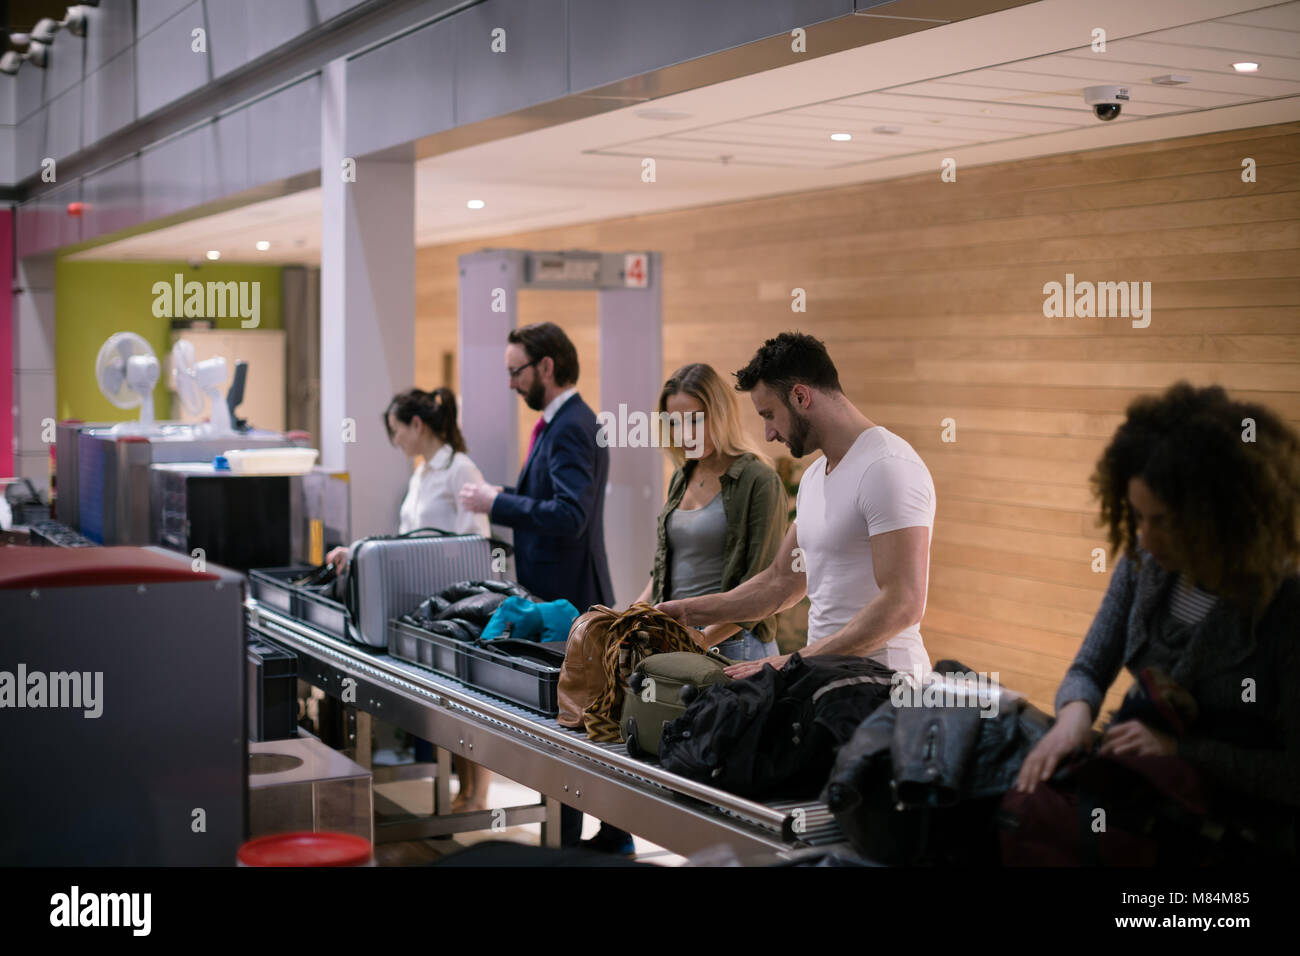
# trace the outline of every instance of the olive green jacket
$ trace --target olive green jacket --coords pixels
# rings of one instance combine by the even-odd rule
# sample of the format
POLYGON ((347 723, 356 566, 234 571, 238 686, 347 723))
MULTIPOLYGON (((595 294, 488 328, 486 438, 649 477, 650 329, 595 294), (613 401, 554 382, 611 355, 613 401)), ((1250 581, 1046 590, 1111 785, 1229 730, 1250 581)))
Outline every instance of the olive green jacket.
MULTIPOLYGON (((720 477, 721 492, 727 525, 723 567, 722 590, 727 591, 744 582, 772 563, 787 528, 788 505, 785 490, 777 473, 749 452, 738 457, 720 477)), ((653 568, 651 603, 663 602, 670 590, 667 521, 683 498, 696 462, 689 460, 672 475, 665 505, 658 519, 658 542, 653 568)), ((754 622, 735 622, 765 642, 774 639, 776 630, 774 618, 754 622)))

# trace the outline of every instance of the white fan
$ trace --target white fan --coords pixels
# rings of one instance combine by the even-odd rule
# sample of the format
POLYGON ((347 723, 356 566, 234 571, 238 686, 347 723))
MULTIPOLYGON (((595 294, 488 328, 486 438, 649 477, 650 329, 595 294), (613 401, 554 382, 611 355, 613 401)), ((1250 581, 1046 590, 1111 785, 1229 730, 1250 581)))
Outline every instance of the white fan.
POLYGON ((123 422, 112 428, 115 434, 132 434, 153 433, 159 431, 154 422, 153 391, 160 374, 159 363, 149 343, 141 336, 132 332, 119 332, 109 337, 100 348, 95 365, 96 380, 101 391, 112 404, 121 409, 140 408, 139 419, 135 422, 123 422))
POLYGON ((192 342, 182 338, 174 344, 171 354, 171 367, 172 387, 177 393, 186 412, 193 416, 202 416, 207 398, 212 403, 208 422, 194 427, 195 436, 213 436, 233 433, 228 405, 222 393, 227 378, 227 364, 222 356, 195 363, 195 350, 192 342))

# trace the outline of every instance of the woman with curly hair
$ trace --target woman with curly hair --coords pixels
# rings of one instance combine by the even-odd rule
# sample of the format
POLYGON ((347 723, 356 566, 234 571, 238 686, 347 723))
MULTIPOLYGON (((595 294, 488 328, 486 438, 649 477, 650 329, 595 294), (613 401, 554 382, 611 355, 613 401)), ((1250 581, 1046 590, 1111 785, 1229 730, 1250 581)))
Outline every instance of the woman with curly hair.
POLYGON ((1133 718, 1110 724, 1101 739, 1098 755, 1176 755, 1190 764, 1204 783, 1238 811, 1249 804, 1293 825, 1300 802, 1300 499, 1300 437, 1267 407, 1231 399, 1220 386, 1196 388, 1182 381, 1158 396, 1136 399, 1096 467, 1092 482, 1114 554, 1123 550, 1098 613, 1056 695, 1057 722, 1023 762, 1016 787, 1031 793, 1073 751, 1090 749, 1093 725, 1106 692, 1124 665, 1136 676, 1157 671, 1183 692, 1192 719, 1172 734, 1133 718))

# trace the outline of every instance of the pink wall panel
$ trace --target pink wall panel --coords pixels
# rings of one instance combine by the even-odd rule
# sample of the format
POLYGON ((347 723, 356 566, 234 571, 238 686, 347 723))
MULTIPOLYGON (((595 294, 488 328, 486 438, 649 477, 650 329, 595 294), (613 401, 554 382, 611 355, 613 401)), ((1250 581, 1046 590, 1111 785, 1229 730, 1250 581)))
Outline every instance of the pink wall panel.
POLYGON ((0 476, 12 476, 15 472, 13 444, 15 434, 14 405, 14 373, 15 365, 13 303, 12 293, 14 268, 13 253, 13 212, 4 208, 0 213, 0 300, 0 476))

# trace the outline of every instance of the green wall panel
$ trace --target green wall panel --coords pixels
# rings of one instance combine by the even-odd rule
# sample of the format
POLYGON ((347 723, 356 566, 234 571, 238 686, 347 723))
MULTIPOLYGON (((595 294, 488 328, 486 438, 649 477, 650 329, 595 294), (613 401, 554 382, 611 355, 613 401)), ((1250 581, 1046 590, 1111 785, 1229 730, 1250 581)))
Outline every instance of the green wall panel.
MULTIPOLYGON (((210 282, 248 282, 247 291, 250 301, 257 282, 258 329, 282 329, 281 298, 281 266, 205 263, 196 269, 184 262, 57 261, 55 283, 56 390, 58 419, 74 418, 89 421, 116 421, 137 418, 137 411, 118 409, 103 397, 94 378, 94 363, 101 345, 112 334, 121 331, 137 332, 150 343, 162 363, 170 350, 171 316, 155 314, 173 304, 172 315, 184 318, 184 300, 178 308, 154 288, 159 281, 173 287, 177 273, 186 282, 210 282)), ((226 307, 227 316, 211 315, 217 328, 240 329, 242 320, 237 309, 226 307)), ((160 418, 170 406, 164 374, 155 389, 155 409, 160 418)))

